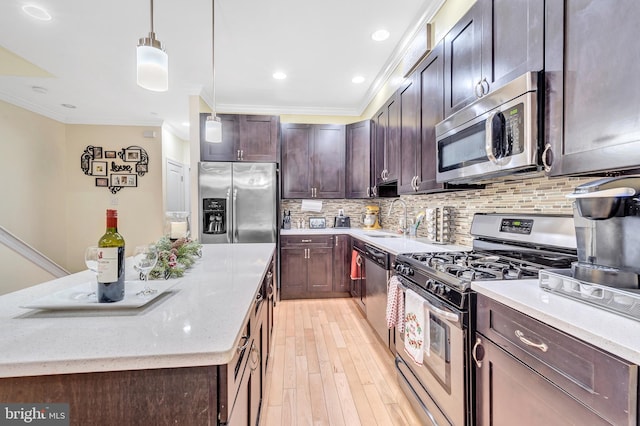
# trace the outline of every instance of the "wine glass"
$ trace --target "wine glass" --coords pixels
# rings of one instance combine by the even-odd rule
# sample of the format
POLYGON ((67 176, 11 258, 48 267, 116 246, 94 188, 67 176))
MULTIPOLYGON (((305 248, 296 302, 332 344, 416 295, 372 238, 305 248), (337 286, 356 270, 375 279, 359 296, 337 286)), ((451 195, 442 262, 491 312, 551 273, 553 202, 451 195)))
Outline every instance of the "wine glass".
POLYGON ((158 252, 156 246, 152 244, 135 247, 133 261, 134 259, 134 268, 140 272, 140 276, 144 283, 144 288, 136 295, 148 295, 156 293, 158 289, 152 289, 148 287, 148 274, 155 266, 158 260, 158 252))
MULTIPOLYGON (((85 263, 88 269, 93 272, 97 281, 98 271, 98 259, 99 247, 95 246, 89 246, 85 251, 84 257, 85 263)), ((86 295, 89 296, 95 295, 95 291, 86 295)))

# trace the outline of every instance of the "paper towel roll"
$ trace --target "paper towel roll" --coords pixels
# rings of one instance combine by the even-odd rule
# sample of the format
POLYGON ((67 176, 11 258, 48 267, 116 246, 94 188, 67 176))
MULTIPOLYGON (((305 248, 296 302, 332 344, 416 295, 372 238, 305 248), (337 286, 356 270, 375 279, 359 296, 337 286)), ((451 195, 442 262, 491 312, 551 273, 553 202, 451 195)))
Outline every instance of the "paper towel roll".
POLYGON ((322 208, 322 201, 318 200, 302 200, 301 207, 301 211, 321 212, 322 208))

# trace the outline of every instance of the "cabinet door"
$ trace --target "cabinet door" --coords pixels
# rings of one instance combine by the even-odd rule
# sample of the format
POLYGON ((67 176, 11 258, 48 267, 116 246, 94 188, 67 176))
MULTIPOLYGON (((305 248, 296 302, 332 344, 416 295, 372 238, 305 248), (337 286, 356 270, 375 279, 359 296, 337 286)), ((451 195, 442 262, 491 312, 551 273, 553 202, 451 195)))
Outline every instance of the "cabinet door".
POLYGON ((388 122, 388 112, 385 104, 375 115, 375 132, 374 155, 374 167, 375 185, 378 186, 384 182, 383 177, 385 173, 385 151, 388 122))
POLYGON ((640 21, 640 8, 635 0, 617 0, 614 7, 607 1, 567 0, 563 2, 546 2, 545 27, 545 69, 547 105, 545 128, 545 142, 548 148, 545 160, 551 164, 550 175, 555 176, 640 168, 640 121, 637 116, 640 109, 640 84, 637 73, 637 62, 640 55, 640 44, 637 40, 637 32, 630 23, 640 21))
POLYGON ((399 146, 400 150, 400 170, 398 174, 398 192, 402 194, 413 193, 416 191, 414 179, 416 175, 418 151, 419 123, 419 104, 420 86, 417 80, 417 73, 413 73, 407 80, 403 86, 399 89, 398 96, 400 115, 400 141, 399 146))
POLYGON ((350 239, 350 235, 334 235, 335 242, 333 252, 333 291, 338 292, 350 292, 350 268, 351 262, 350 239))
POLYGON ((312 196, 311 191, 311 186, 312 172, 309 166, 309 160, 311 157, 311 153, 313 137, 313 129, 312 125, 306 124, 295 124, 287 123, 282 125, 282 198, 309 198, 312 196))
POLYGON ((307 269, 306 248, 281 248, 281 299, 288 299, 302 296, 306 293, 307 285, 307 269))
POLYGON ((200 139, 201 161, 233 161, 237 159, 236 154, 239 135, 239 115, 218 114, 217 117, 221 118, 222 130, 222 143, 210 143, 205 140, 205 130, 206 120, 211 114, 200 113, 200 139))
POLYGON ((487 4, 484 13, 482 43, 482 78, 486 80, 485 89, 490 91, 529 71, 541 71, 543 67, 544 45, 544 1, 538 0, 479 0, 487 4))
POLYGON ((245 364, 244 372, 241 372, 243 375, 233 407, 231 415, 227 423, 227 426, 246 426, 250 424, 250 413, 251 391, 251 372, 249 367, 245 364))
POLYGON ((259 115, 241 115, 239 124, 240 130, 239 146, 238 148, 241 152, 241 160, 245 161, 268 162, 277 162, 279 117, 275 116, 259 115))
POLYGON ((477 98, 476 91, 481 83, 482 68, 481 63, 481 47, 483 16, 486 5, 486 1, 479 0, 470 9, 445 36, 444 40, 445 68, 445 118, 466 106, 477 98))
POLYGON ((315 188, 314 194, 316 198, 345 198, 345 125, 313 125, 313 145, 311 157, 307 167, 313 170, 312 188, 315 188))
POLYGON ((309 253, 307 261, 307 292, 328 292, 332 291, 333 275, 333 248, 312 248, 307 252, 309 253))
POLYGON ((385 168, 387 171, 385 178, 385 182, 397 181, 400 170, 400 138, 401 134, 400 129, 400 102, 397 96, 394 96, 387 106, 388 115, 387 130, 387 136, 385 142, 385 168))
POLYGON ((436 182, 437 163, 436 146, 435 127, 444 117, 444 93, 443 89, 444 69, 443 44, 439 43, 430 53, 423 65, 419 70, 420 88, 421 92, 420 101, 421 105, 420 109, 421 119, 419 152, 418 181, 418 191, 424 191, 434 190, 443 188, 443 184, 436 182))
POLYGON ((476 363, 476 424, 481 425, 507 426, 518 425, 522 426, 557 425, 607 425, 610 424, 547 380, 482 336, 476 335, 480 340, 482 356, 480 368, 476 363))
POLYGON ((346 181, 345 194, 346 198, 369 198, 371 195, 372 178, 371 167, 372 138, 371 140, 371 120, 360 121, 346 126, 346 165, 345 169, 346 181))

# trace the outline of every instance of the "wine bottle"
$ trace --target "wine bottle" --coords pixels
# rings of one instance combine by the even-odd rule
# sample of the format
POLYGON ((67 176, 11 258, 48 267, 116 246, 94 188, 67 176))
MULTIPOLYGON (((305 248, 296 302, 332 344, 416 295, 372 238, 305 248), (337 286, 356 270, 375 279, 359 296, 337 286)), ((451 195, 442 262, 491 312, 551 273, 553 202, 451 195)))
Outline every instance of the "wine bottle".
POLYGON ((120 301, 124 298, 125 288, 125 242, 122 236, 117 232, 117 210, 112 210, 108 209, 106 212, 106 232, 98 241, 99 252, 98 255, 98 289, 97 294, 99 303, 108 303, 120 301))

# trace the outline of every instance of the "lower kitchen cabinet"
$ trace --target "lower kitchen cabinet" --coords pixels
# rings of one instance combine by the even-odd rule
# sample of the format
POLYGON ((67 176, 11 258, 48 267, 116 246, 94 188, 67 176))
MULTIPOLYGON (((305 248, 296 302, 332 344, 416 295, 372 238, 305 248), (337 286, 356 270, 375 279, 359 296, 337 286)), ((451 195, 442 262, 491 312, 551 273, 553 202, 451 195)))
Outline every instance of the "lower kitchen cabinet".
POLYGON ((345 279, 348 270, 346 264, 349 244, 347 235, 283 235, 281 239, 281 282, 280 295, 281 299, 332 297, 345 297, 349 295, 348 284, 345 279), (336 274, 342 279, 335 280, 336 274))
POLYGON ((473 353, 476 377, 476 425, 565 425, 569 424, 586 425, 635 425, 637 420, 638 367, 479 294, 477 306, 477 331, 473 353))
POLYGON ((351 252, 351 237, 348 235, 334 235, 333 266, 333 292, 350 292, 350 274, 351 252))

